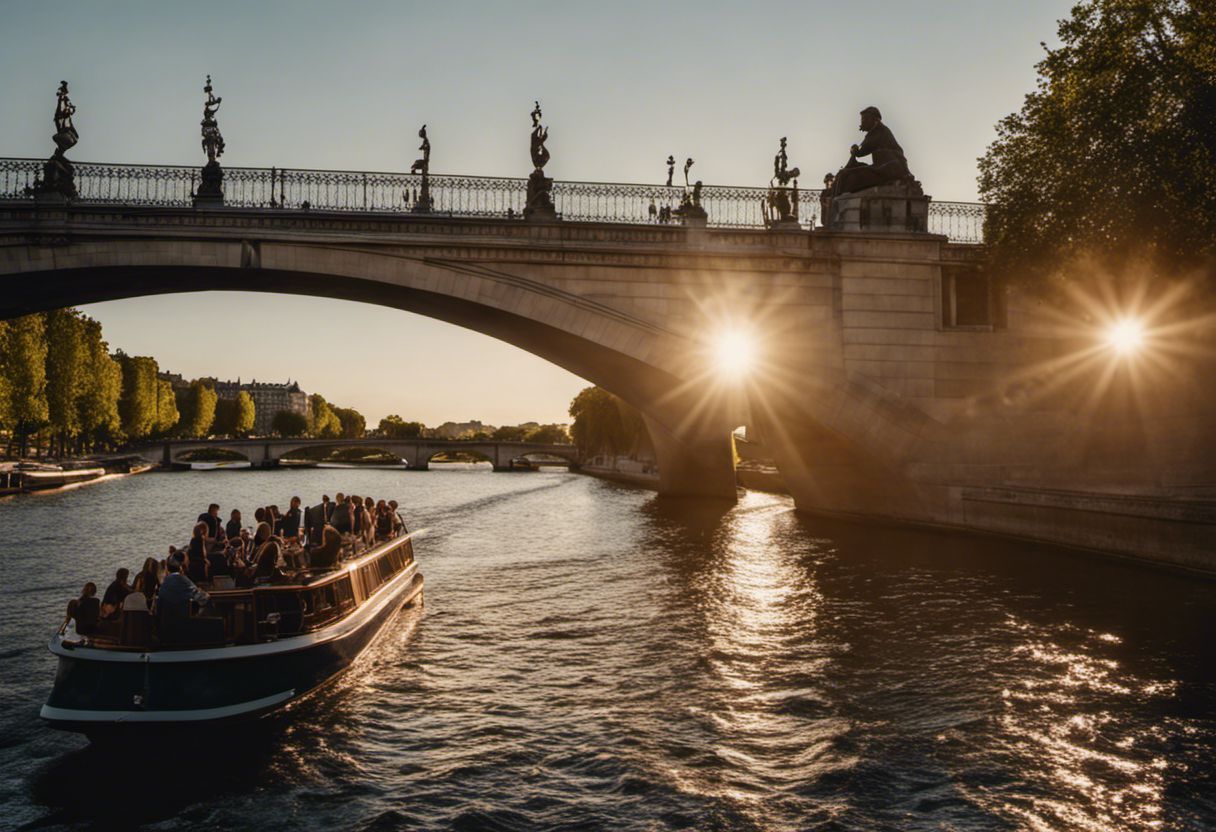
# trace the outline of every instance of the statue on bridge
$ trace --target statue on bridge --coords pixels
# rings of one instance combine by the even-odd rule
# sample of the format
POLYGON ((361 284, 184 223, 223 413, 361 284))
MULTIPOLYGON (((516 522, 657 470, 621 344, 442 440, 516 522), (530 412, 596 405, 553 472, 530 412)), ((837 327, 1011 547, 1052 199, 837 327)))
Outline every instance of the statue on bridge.
POLYGON ((861 145, 853 144, 850 149, 850 159, 835 177, 831 195, 834 197, 886 184, 900 184, 909 190, 910 195, 923 195, 920 184, 911 173, 902 149, 895 139, 892 132, 882 121, 881 114, 877 107, 870 106, 861 111, 859 129, 867 133, 861 145), (857 160, 863 156, 871 156, 873 161, 869 164, 857 160))
POLYGON ((429 160, 431 147, 424 123, 418 134, 422 141, 419 150, 423 153, 422 158, 415 160, 409 171, 413 175, 421 174, 421 185, 415 202, 411 210, 415 213, 430 213, 432 209, 432 202, 429 187, 429 160))
POLYGON ((44 165, 42 175, 27 192, 39 196, 52 195, 57 198, 73 199, 78 195, 74 182, 74 169, 72 163, 65 156, 66 151, 77 144, 79 136, 72 122, 72 117, 76 109, 70 100, 67 81, 61 81, 57 93, 57 105, 54 117, 56 131, 52 138, 56 146, 56 151, 44 165))
POLYGON ((546 177, 543 170, 551 156, 545 145, 548 134, 547 128, 541 125, 542 111, 537 100, 534 109, 531 113, 532 125, 530 144, 531 157, 534 169, 528 179, 526 201, 523 215, 527 219, 556 220, 556 211, 551 196, 553 178, 546 177))
POLYGON ((910 172, 905 155, 890 129, 882 123, 882 116, 878 108, 871 106, 861 111, 859 129, 867 133, 862 143, 851 145, 849 160, 832 179, 825 178, 825 190, 821 198, 824 227, 835 230, 893 232, 926 232, 929 197, 924 194, 921 184, 910 172), (859 162, 858 157, 871 156, 872 163, 859 162))
POLYGON ((680 206, 673 213, 680 217, 682 224, 692 226, 704 227, 707 221, 707 213, 701 205, 702 183, 699 179, 690 188, 689 179, 689 173, 695 162, 692 158, 688 157, 684 166, 684 172, 685 184, 680 206))
POLYGON ((223 173, 217 158, 224 152, 225 144, 219 129, 216 114, 223 99, 214 95, 211 78, 208 73, 204 89, 206 96, 201 124, 201 146, 209 161, 202 169, 200 182, 195 199, 196 205, 200 202, 223 203, 223 173))
POLYGON ((800 174, 800 168, 788 168, 787 137, 781 137, 779 150, 774 159, 774 173, 766 199, 766 208, 765 225, 771 229, 799 229, 798 210, 797 178, 800 174), (790 186, 792 180, 792 195, 790 186))

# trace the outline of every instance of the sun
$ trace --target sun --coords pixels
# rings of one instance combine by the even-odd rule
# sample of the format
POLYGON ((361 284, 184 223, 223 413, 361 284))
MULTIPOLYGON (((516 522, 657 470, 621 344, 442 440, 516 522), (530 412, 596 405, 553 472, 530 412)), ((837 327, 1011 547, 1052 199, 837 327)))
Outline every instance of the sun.
POLYGON ((717 369, 723 375, 733 380, 741 379, 751 370, 755 360, 755 346, 752 338, 746 333, 739 330, 728 330, 720 335, 716 341, 714 347, 717 369))
POLYGON ((1135 352, 1144 344, 1144 327, 1140 321, 1130 318, 1124 318, 1113 323, 1107 330, 1106 339, 1108 345, 1121 355, 1128 355, 1135 352))

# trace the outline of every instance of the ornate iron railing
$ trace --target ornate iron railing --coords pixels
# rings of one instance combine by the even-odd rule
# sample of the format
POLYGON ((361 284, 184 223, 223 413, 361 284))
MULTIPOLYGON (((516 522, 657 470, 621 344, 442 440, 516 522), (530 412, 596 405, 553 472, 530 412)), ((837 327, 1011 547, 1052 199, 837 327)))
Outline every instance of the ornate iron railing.
MULTIPOLYGON (((240 208, 280 208, 301 210, 409 213, 417 201, 422 181, 421 174, 226 167, 224 171, 225 206, 240 208)), ((143 206, 190 207, 199 181, 199 167, 75 163, 75 179, 80 203, 143 206)), ((671 212, 680 206, 683 188, 657 185, 554 181, 552 195, 558 212, 564 221, 645 224, 679 223, 671 212)), ((432 216, 521 218, 526 196, 526 178, 430 175, 432 216)), ((766 228, 765 200, 769 189, 712 185, 703 187, 701 202, 712 228, 766 228)), ((931 201, 929 208, 929 230, 961 243, 982 243, 984 205, 976 203, 931 201)), ((0 159, 0 199, 26 198, 44 164, 36 159, 0 159)), ((820 218, 820 190, 797 189, 802 227, 818 227, 820 218)))

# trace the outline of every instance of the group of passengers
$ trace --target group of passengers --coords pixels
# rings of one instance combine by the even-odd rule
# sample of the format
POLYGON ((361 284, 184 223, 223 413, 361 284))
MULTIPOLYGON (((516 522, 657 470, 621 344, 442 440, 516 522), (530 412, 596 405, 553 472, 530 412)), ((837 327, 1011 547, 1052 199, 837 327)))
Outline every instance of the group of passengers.
POLYGON ((123 612, 154 613, 158 619, 188 619, 191 602, 205 606, 209 595, 198 586, 205 583, 213 590, 281 582, 304 570, 321 571, 335 568, 340 560, 406 531, 398 511, 398 502, 340 494, 332 502, 327 494, 317 505, 302 509, 300 497, 292 497, 287 512, 281 513, 276 505, 256 508, 253 530, 243 525, 241 511, 234 509, 226 523, 220 520, 220 505, 212 503, 196 520, 189 543, 184 547, 170 546, 167 559, 147 558, 132 582, 129 569, 121 568, 99 600, 95 583, 86 583, 79 598, 70 600, 60 633, 73 623, 77 634, 90 635, 116 626, 123 612))

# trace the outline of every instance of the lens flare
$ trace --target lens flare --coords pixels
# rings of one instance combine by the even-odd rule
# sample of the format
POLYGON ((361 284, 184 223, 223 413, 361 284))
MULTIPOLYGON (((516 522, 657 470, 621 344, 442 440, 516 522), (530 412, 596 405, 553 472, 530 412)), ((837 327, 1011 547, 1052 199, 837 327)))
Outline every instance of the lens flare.
POLYGON ((1132 319, 1123 319, 1116 322, 1108 329, 1106 338, 1108 345, 1120 354, 1127 355, 1136 351, 1144 344, 1144 327, 1139 321, 1132 319))
POLYGON ((745 333, 736 330, 726 332, 719 337, 715 345, 715 353, 718 369, 724 375, 732 379, 739 379, 746 375, 753 365, 755 357, 755 348, 752 339, 745 333))

